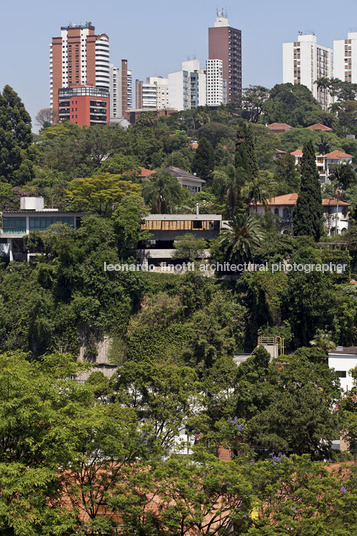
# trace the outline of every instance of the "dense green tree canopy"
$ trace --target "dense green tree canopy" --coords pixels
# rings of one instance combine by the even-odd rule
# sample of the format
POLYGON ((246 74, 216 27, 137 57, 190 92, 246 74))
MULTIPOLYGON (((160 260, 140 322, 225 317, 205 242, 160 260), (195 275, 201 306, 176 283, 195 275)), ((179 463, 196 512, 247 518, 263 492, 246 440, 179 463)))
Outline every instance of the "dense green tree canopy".
POLYGON ((263 103, 263 117, 266 124, 277 122, 286 123, 293 127, 301 126, 306 127, 318 122, 331 127, 333 120, 333 116, 329 113, 323 111, 307 87, 303 85, 287 83, 275 85, 270 92, 270 97, 263 103))

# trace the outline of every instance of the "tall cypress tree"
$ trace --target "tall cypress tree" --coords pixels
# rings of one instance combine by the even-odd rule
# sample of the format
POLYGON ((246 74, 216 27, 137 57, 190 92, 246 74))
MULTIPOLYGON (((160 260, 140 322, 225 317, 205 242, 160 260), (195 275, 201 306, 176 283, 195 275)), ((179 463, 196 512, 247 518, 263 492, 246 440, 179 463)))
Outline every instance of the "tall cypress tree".
POLYGON ((303 146, 303 156, 301 160, 301 179, 300 190, 298 200, 293 212, 293 229, 296 236, 304 235, 313 237, 318 242, 322 233, 322 215, 323 211, 322 204, 321 188, 319 174, 316 166, 315 153, 311 140, 303 146))
POLYGON ((199 177, 207 181, 211 180, 215 164, 215 155, 214 150, 211 144, 207 139, 208 138, 203 137, 199 141, 197 150, 196 150, 193 162, 192 171, 199 177))
POLYGON ((238 174, 244 177, 244 182, 254 179, 258 174, 258 166, 256 158, 253 136, 251 126, 246 123, 241 123, 237 130, 236 141, 235 164, 236 169, 238 174))
POLYGON ((0 92, 0 180, 10 182, 15 185, 21 184, 33 178, 33 174, 31 156, 29 152, 32 142, 31 123, 31 119, 21 100, 15 91, 9 86, 5 86, 1 95, 0 92))

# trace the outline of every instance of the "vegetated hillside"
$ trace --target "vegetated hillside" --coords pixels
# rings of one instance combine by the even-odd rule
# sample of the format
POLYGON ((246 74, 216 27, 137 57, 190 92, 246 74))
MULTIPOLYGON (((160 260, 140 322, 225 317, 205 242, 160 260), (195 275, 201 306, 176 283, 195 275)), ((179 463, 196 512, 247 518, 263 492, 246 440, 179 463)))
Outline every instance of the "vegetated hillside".
MULTIPOLYGON (((4 350, 22 349, 38 356, 45 352, 59 349, 76 353, 83 344, 94 358, 96 342, 106 335, 113 337, 117 360, 150 358, 203 367, 211 365, 219 355, 231 355, 236 351, 254 349, 258 333, 273 331, 284 335, 290 348, 309 344, 319 329, 328 332, 336 344, 353 345, 356 340, 354 287, 347 285, 352 274, 356 272, 355 204, 357 200, 357 183, 353 165, 337 169, 324 196, 334 195, 337 187, 343 199, 351 203, 351 231, 344 237, 342 249, 328 246, 331 239, 321 238, 324 245, 280 235, 277 223, 270 213, 255 224, 244 216, 250 203, 256 206, 270 197, 300 190, 300 172, 290 154, 273 159, 279 147, 289 151, 312 141, 317 152, 336 149, 355 151, 356 140, 343 137, 350 123, 339 115, 348 95, 344 84, 338 87, 338 106, 323 112, 306 88, 284 84, 269 90, 255 86, 245 91, 241 104, 232 104, 213 110, 201 108, 158 119, 150 111, 126 130, 112 126, 80 127, 69 122, 46 126, 30 145, 29 119, 18 96, 9 88, 4 89, 1 106, 18 121, 18 135, 13 136, 13 144, 18 147, 17 158, 10 163, 11 153, 2 152, 3 172, 0 188, 0 207, 16 209, 22 195, 43 195, 48 206, 91 213, 78 231, 59 225, 48 231, 31 233, 27 240, 28 250, 44 252, 34 266, 3 262, 1 270, 1 332, 0 347, 4 350), (178 278, 154 274, 103 272, 104 262, 118 262, 134 258, 137 244, 146 237, 140 227, 141 217, 149 212, 194 212, 197 201, 201 212, 216 212, 233 221, 234 234, 210 245, 217 261, 248 261, 266 263, 295 260, 299 262, 346 262, 347 271, 339 276, 329 273, 245 273, 232 283, 196 277, 189 303, 186 295, 189 276, 178 278), (179 166, 206 179, 203 192, 191 194, 161 169, 169 165, 179 166), (281 120, 297 127, 280 135, 272 135, 262 123, 281 120), (314 119, 332 126, 335 131, 321 133, 304 128, 314 113, 314 119), (148 179, 142 180, 142 166, 157 170, 148 179), (242 239, 243 232, 248 232, 249 240, 242 239), (198 148, 193 148, 193 140, 198 140, 198 148)), ((10 137, 9 123, 3 122, 2 131, 10 137)))
MULTIPOLYGON (((357 183, 353 164, 334 170, 332 185, 323 193, 350 202, 351 230, 342 237, 316 236, 322 220, 305 217, 313 206, 308 200, 293 214, 297 237, 280 234, 279 220, 270 212, 258 218, 256 209, 272 196, 307 190, 316 173, 312 153, 340 149, 357 156, 356 140, 344 136, 356 133, 353 100, 343 84, 335 88, 338 106, 324 112, 303 86, 249 87, 240 103, 212 110, 206 108, 181 112, 160 121, 150 112, 127 130, 111 126, 82 128, 70 123, 47 126, 32 141, 29 118, 18 96, 7 86, 0 98, 0 208, 17 210, 21 195, 43 195, 47 206, 87 212, 78 230, 60 223, 26 236, 26 248, 40 254, 29 264, 0 258, 0 511, 0 533, 16 535, 115 534, 119 525, 124 535, 183 535, 189 532, 210 536, 228 528, 236 534, 310 533, 347 535, 357 531, 355 466, 325 468, 328 459, 349 459, 356 454, 355 388, 341 400, 338 377, 327 365, 327 351, 336 345, 357 346, 357 288, 350 281, 357 271, 356 221, 357 183), (210 247, 215 263, 253 263, 265 269, 240 273, 237 277, 203 276, 198 268, 183 275, 130 271, 104 271, 104 264, 135 263, 138 244, 150 237, 140 228, 143 215, 152 212, 193 213, 197 202, 202 213, 221 213, 230 225, 210 247), (110 338, 109 360, 119 367, 110 380, 96 370, 84 384, 72 380, 96 361, 99 341, 110 338), (283 336, 287 354, 273 361, 261 346, 238 368, 232 358, 237 353, 254 351, 259 334, 283 336), (162 169, 174 165, 206 179, 203 191, 192 195, 162 169), (296 127, 282 135, 272 135, 264 124, 277 121, 296 127), (332 443, 342 429, 351 453, 333 452, 332 443), (300 170, 290 154, 274 159, 278 149, 288 152, 305 148, 300 170), (346 264, 342 273, 312 270, 309 265, 346 264), (333 133, 317 133, 304 128, 315 121, 333 127, 333 133), (272 269, 283 262, 308 267, 304 270, 272 269), (157 171, 144 180, 142 167, 157 171)), ((199 260, 202 240, 180 238, 175 245, 182 258, 199 260)))

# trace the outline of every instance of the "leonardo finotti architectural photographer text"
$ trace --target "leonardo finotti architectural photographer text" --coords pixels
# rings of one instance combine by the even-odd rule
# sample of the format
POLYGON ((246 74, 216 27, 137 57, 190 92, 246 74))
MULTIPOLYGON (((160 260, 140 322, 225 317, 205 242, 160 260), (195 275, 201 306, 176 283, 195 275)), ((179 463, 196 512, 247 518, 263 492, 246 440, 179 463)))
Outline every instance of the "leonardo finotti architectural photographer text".
POLYGON ((139 264, 130 263, 122 264, 109 264, 104 262, 104 271, 113 272, 136 272, 140 271, 151 272, 170 272, 174 273, 198 271, 204 273, 213 273, 217 272, 222 273, 257 272, 273 272, 271 273, 282 272, 286 273, 293 272, 302 272, 306 273, 317 272, 328 272, 341 273, 345 272, 347 265, 343 264, 328 263, 324 264, 294 263, 281 262, 269 264, 269 263, 258 264, 250 263, 240 263, 236 264, 227 262, 221 263, 204 263, 184 262, 180 264, 173 264, 162 262, 158 265, 145 263, 139 264))

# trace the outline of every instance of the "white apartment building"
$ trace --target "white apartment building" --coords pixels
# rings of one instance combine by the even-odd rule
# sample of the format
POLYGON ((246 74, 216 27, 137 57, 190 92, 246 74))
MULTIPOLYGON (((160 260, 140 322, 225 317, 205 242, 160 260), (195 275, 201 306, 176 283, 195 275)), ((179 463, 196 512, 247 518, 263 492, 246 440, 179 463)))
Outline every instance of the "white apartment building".
POLYGON ((315 34, 305 34, 299 33, 297 41, 289 43, 283 43, 283 83, 301 84, 307 87, 325 110, 329 106, 332 100, 327 90, 322 88, 318 88, 315 81, 322 77, 333 78, 333 51, 329 48, 318 44, 317 39, 315 34))
POLYGON ((160 110, 168 108, 168 79, 160 77, 148 77, 145 82, 138 80, 136 82, 136 108, 144 110, 160 110))
POLYGON ((346 40, 334 40, 333 44, 334 56, 334 77, 346 82, 357 83, 357 32, 349 32, 346 40))
POLYGON ((207 106, 218 106, 222 104, 227 104, 227 86, 226 79, 223 78, 223 61, 219 59, 208 59, 206 62, 206 102, 207 106))
POLYGON ((155 84, 147 83, 143 83, 142 86, 142 104, 141 108, 144 109, 156 109, 157 107, 157 88, 155 84))
POLYGON ((131 109, 132 108, 133 96, 133 89, 132 72, 131 70, 127 70, 127 109, 131 109))
POLYGON ((127 60, 123 59, 121 62, 121 67, 117 67, 110 63, 109 76, 110 106, 110 121, 116 123, 118 119, 122 119, 126 111, 132 107, 132 72, 127 69, 127 60))
POLYGON ((199 60, 189 60, 182 63, 182 70, 168 74, 168 93, 169 107, 179 111, 206 105, 206 75, 204 70, 200 68, 200 64, 199 60))
POLYGON ((121 75, 121 69, 111 64, 110 65, 110 120, 117 119, 122 117, 122 98, 121 75))
POLYGON ((168 78, 164 78, 160 76, 161 77, 150 77, 147 79, 147 83, 155 85, 156 89, 156 106, 159 110, 163 109, 167 109, 169 106, 168 83, 168 78))

